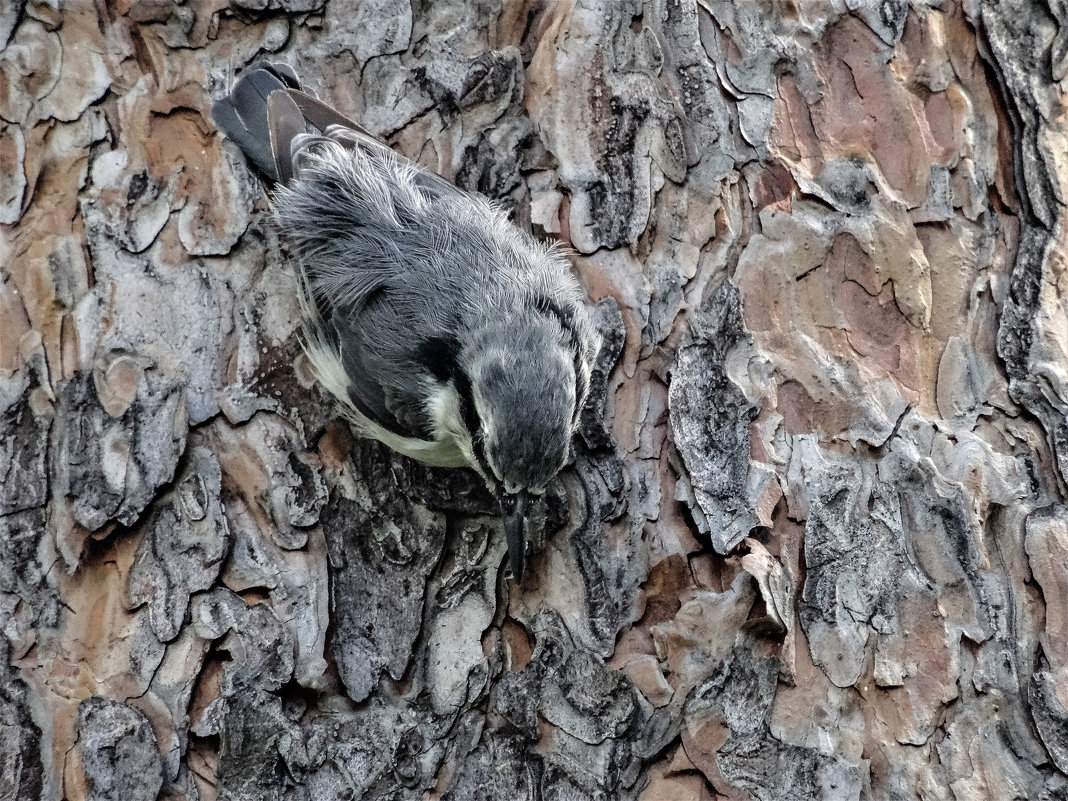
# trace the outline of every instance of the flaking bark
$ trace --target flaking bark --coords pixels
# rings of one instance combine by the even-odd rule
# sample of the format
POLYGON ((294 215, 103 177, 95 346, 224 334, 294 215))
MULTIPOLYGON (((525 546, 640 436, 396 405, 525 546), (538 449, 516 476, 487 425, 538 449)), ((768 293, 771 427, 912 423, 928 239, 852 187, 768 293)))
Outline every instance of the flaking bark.
POLYGON ((0 4, 0 799, 285 799, 1044 799, 1068 799, 1068 298, 1063 267, 1068 142, 1064 117, 1068 11, 1061 2, 866 2, 733 3, 719 0, 433 2, 314 0, 109 4, 63 0, 0 4), (296 284, 256 175, 211 123, 209 109, 244 66, 260 58, 289 62, 314 90, 420 164, 503 204, 521 225, 571 247, 604 341, 570 465, 531 513, 535 550, 521 588, 502 578, 505 548, 493 501, 471 473, 425 468, 351 434, 299 355, 296 284))

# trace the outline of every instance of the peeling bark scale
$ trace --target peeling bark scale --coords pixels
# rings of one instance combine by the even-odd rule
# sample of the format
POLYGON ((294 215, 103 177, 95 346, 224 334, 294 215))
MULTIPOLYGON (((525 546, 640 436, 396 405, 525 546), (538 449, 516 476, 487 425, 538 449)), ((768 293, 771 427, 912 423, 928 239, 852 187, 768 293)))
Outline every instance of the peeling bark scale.
POLYGON ((1068 3, 1015 0, 478 0, 137 0, 11 0, 0 7, 0 800, 25 801, 322 801, 327 799, 956 800, 1068 800, 1068 117, 1068 3), (505 205, 520 225, 570 246, 604 340, 571 463, 531 513, 538 541, 522 587, 503 579, 505 547, 492 500, 469 473, 426 468, 350 434, 299 354, 295 279, 256 176, 211 123, 209 109, 243 67, 262 57, 290 63, 322 97, 418 162, 505 205))

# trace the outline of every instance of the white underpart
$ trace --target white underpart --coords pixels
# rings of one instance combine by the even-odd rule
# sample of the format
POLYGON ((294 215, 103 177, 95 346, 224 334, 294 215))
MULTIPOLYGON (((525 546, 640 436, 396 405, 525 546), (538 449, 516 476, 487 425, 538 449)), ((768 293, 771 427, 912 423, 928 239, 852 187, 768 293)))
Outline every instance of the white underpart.
MULTIPOLYGON (((469 466, 474 464, 469 437, 465 442, 450 433, 435 419, 435 434, 447 434, 432 441, 418 438, 403 437, 390 431, 364 415, 353 405, 349 392, 349 379, 339 356, 334 349, 314 336, 307 336, 304 349, 323 387, 340 402, 341 409, 362 435, 378 440, 399 453, 433 466, 452 467, 469 466)), ((448 399, 431 402, 441 407, 443 420, 448 417, 448 399)), ((454 397, 453 403, 458 409, 458 402, 454 397)), ((454 412, 454 419, 458 419, 458 414, 454 412)))
POLYGON ((439 442, 451 442, 462 460, 459 464, 468 465, 481 472, 473 452, 472 435, 467 429, 460 412, 460 402, 459 395, 452 383, 438 386, 431 391, 426 406, 426 410, 431 419, 435 440, 439 442))

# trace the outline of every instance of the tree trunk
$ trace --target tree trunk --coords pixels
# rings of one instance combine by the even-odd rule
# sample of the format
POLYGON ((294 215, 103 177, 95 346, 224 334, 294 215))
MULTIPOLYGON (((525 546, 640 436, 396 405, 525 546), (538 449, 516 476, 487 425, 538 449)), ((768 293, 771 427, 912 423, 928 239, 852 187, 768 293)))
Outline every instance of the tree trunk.
POLYGON ((0 8, 0 260, 0 799, 233 800, 357 799, 1068 799, 1068 275, 1066 264, 1068 6, 1059 2, 618 0, 414 0, 187 0, 19 2, 0 8), (299 353, 295 280, 256 177, 210 121, 210 104, 257 58, 289 62, 314 90, 404 153, 462 186, 500 200, 521 226, 570 246, 605 339, 573 459, 532 517, 541 536, 521 587, 504 578, 505 545, 489 497, 470 473, 426 468, 352 436, 299 353))

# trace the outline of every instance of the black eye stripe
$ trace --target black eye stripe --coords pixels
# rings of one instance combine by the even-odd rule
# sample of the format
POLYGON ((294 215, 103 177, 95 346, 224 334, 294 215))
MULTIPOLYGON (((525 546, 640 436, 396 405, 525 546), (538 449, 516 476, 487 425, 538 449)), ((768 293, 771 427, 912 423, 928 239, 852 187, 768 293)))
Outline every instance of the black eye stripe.
POLYGON ((482 426, 474 400, 470 379, 458 361, 460 346, 456 339, 451 337, 433 337, 425 340, 415 349, 416 360, 422 365, 440 382, 451 381, 458 394, 460 416, 471 437, 473 454, 485 476, 492 476, 485 453, 482 426))
POLYGON ((575 400, 576 404, 574 417, 576 421, 580 413, 583 399, 588 389, 582 358, 583 349, 577 329, 574 310, 563 306, 547 296, 538 294, 533 300, 534 308, 543 314, 555 318, 568 335, 570 347, 572 353, 576 387, 575 400))
POLYGON ((480 434, 482 427, 474 401, 470 379, 462 369, 458 369, 451 377, 458 394, 461 418, 473 438, 480 434))
POLYGON ((454 337, 433 337, 423 340, 417 347, 414 354, 417 361, 421 364, 438 380, 443 382, 456 376, 460 371, 458 364, 459 344, 454 337))
POLYGON ((575 322, 575 315, 573 310, 564 307, 549 297, 543 295, 539 295, 533 298, 533 307, 543 314, 557 319, 564 331, 568 333, 573 347, 577 350, 578 338, 575 322))
POLYGON ((459 409, 461 418, 471 437, 472 453, 484 477, 488 480, 493 480, 494 473, 489 465, 485 450, 484 435, 477 409, 475 404, 470 380, 465 371, 457 366, 456 372, 451 376, 459 398, 459 409))

